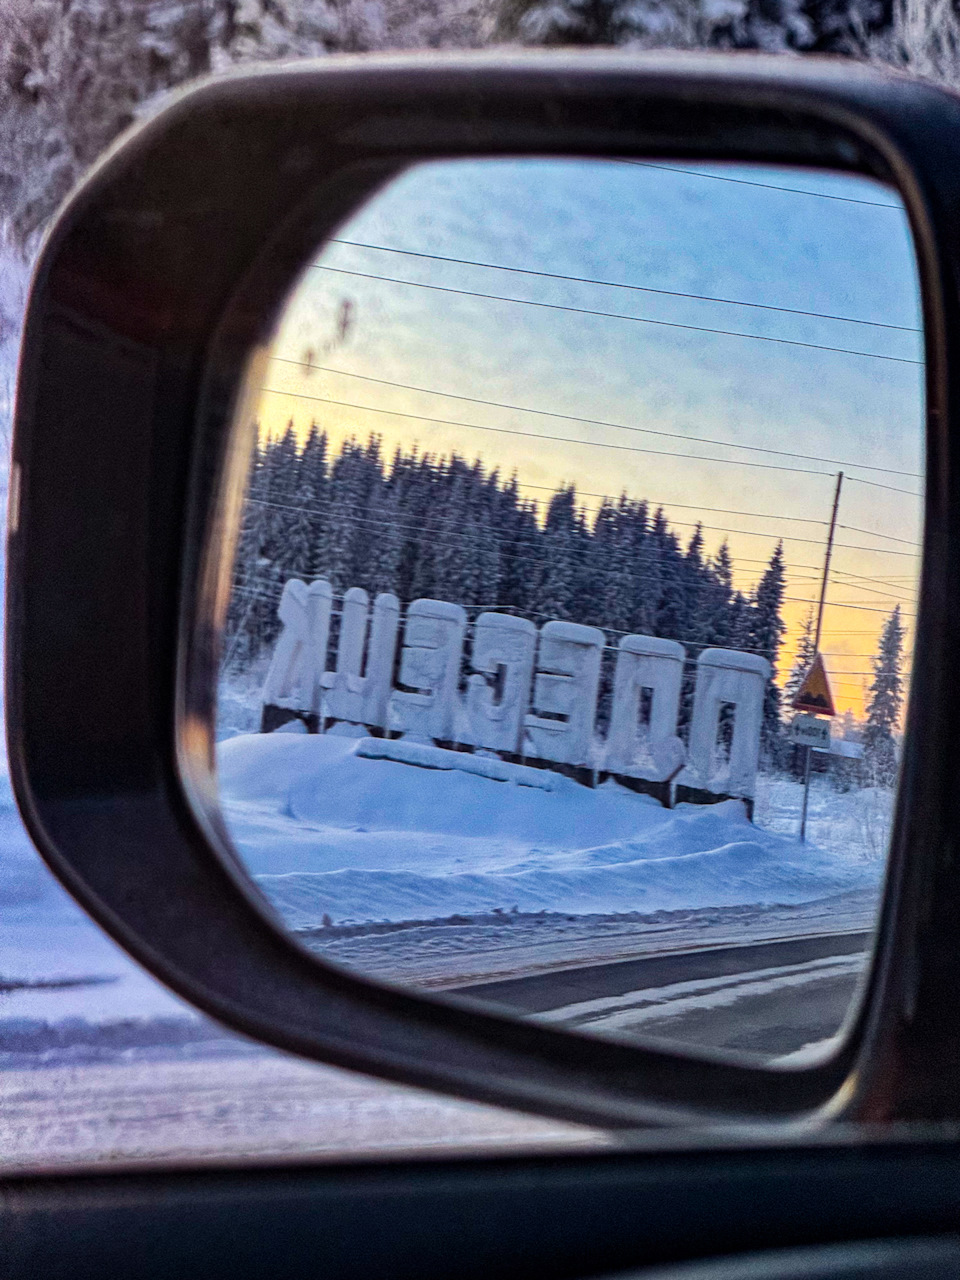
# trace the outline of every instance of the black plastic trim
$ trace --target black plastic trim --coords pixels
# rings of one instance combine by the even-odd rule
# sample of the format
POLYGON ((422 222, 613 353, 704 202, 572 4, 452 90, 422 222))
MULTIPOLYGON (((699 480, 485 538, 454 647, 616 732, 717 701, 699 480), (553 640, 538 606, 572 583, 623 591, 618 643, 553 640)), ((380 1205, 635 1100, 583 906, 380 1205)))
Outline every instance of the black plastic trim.
POLYGON ((0 1263, 5 1280, 97 1280, 128 1275, 147 1280, 194 1276, 215 1280, 252 1276, 295 1280, 321 1273, 325 1280, 450 1280, 564 1280, 601 1276, 630 1267, 663 1265, 747 1251, 923 1236, 948 1240, 960 1230, 960 1153, 956 1145, 926 1141, 913 1144, 800 1147, 787 1151, 751 1148, 584 1156, 463 1159, 287 1168, 265 1165, 239 1170, 62 1174, 0 1180, 0 1263))

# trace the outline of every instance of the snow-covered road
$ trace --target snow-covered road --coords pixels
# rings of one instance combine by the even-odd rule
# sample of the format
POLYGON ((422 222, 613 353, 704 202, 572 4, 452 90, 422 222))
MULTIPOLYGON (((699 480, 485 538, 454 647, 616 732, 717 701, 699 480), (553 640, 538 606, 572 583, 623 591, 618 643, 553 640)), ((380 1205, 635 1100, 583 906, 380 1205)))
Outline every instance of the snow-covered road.
POLYGON ((527 1014, 551 1025, 614 1038, 639 1036, 681 1044, 696 1049, 738 1050, 776 1061, 830 1040, 847 1014, 868 960, 869 933, 847 932, 666 953, 654 953, 642 959, 589 965, 461 988, 459 993, 527 1014))
POLYGON ((177 1163, 242 1161, 253 1159, 345 1159, 457 1151, 535 1150, 604 1145, 610 1140, 597 1131, 444 1098, 431 1093, 395 1086, 257 1049, 226 1057, 187 1059, 172 1057, 0 1071, 0 1173, 158 1160, 177 1163))

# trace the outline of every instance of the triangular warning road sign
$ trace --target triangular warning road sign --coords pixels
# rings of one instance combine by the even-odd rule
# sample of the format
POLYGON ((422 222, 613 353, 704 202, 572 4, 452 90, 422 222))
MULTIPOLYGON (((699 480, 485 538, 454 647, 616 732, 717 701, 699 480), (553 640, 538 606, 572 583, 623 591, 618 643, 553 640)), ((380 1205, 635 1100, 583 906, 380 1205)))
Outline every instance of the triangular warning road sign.
POLYGON ((794 710, 808 712, 832 717, 836 715, 836 711, 829 685, 822 657, 817 654, 806 674, 792 704, 794 710))

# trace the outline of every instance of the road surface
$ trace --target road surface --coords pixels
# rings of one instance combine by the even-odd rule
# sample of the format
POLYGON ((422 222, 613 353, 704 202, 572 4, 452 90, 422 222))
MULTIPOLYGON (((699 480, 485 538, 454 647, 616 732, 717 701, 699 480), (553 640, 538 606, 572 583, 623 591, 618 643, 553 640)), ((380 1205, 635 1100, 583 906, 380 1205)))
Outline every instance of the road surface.
POLYGON ((619 962, 574 967, 458 988, 456 992, 558 1025, 592 1033, 665 1039, 700 1047, 736 1049, 774 1058, 791 1053, 836 1034, 848 1010, 867 959, 869 933, 858 931, 675 952, 619 962))

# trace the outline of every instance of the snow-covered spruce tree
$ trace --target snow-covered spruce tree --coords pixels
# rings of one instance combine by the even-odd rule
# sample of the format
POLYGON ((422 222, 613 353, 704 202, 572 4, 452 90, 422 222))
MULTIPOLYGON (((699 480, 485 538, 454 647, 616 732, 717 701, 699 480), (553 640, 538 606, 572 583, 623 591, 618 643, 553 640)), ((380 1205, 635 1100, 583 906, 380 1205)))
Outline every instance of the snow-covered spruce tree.
MULTIPOLYGON (((723 48, 758 49, 770 52, 803 51, 858 54, 873 35, 889 26, 891 0, 500 0, 494 27, 499 37, 535 45, 614 45, 641 48, 723 48)), ((915 4, 932 0, 908 0, 915 4)))
POLYGON ((812 607, 806 611, 803 619, 794 662, 784 687, 784 698, 785 710, 789 711, 815 656, 814 637, 814 616, 812 607))
POLYGON ((316 500, 311 478, 301 456, 296 469, 297 481, 291 503, 294 509, 285 533, 288 540, 283 559, 284 577, 295 577, 305 581, 310 579, 314 556, 314 539, 315 529, 314 512, 316 500))
POLYGON ((734 597, 732 557, 725 538, 716 555, 708 562, 709 578, 703 606, 704 641, 710 646, 730 647, 733 636, 733 619, 730 607, 734 597))
POLYGON ((468 482, 462 460, 454 456, 451 460, 443 488, 444 494, 433 544, 433 572, 432 593, 436 598, 466 604, 475 603, 477 542, 475 529, 470 513, 468 482))
POLYGON ((952 0, 892 0, 890 7, 890 21, 866 33, 861 43, 860 54, 871 61, 888 65, 954 89, 960 88, 960 14, 952 0))
POLYGON ((310 516, 310 554, 306 571, 307 579, 317 576, 317 552, 321 542, 327 502, 328 468, 327 464, 329 443, 326 433, 313 423, 301 453, 299 464, 299 483, 309 489, 311 505, 310 516))
POLYGON ((785 571, 782 541, 777 546, 755 591, 748 611, 744 642, 744 647, 765 657, 771 663, 771 675, 765 690, 763 714, 762 747, 768 759, 775 759, 782 744, 781 695, 776 680, 778 655, 785 630, 781 612, 785 590, 785 571))
POLYGON ((354 582, 354 542, 359 524, 357 516, 362 513, 362 483, 363 449, 352 439, 345 442, 331 468, 328 482, 325 518, 315 561, 317 574, 330 581, 335 591, 341 592, 359 583, 354 582))
MULTIPOLYGON (((357 586, 370 592, 379 551, 379 541, 383 531, 379 510, 387 484, 381 450, 381 438, 377 435, 370 435, 365 446, 355 451, 350 471, 351 497, 347 515, 353 526, 349 562, 343 569, 344 587, 357 586)), ((329 518, 336 519, 331 509, 329 518)))
POLYGON ((280 556, 295 509, 288 501, 291 487, 295 482, 297 457, 295 442, 291 431, 279 439, 270 440, 256 449, 252 465, 235 572, 235 597, 232 601, 228 618, 228 638, 234 621, 237 628, 229 642, 229 649, 238 664, 254 660, 262 650, 272 644, 279 630, 276 609, 283 583, 289 575, 280 556))
POLYGON ((515 475, 508 483, 499 506, 500 550, 501 568, 497 599, 501 605, 523 613, 533 610, 533 591, 535 584, 532 578, 533 564, 531 552, 538 553, 540 536, 534 505, 520 497, 515 475))
POLYGON ((580 600, 577 611, 578 619, 589 625, 605 627, 615 632, 629 631, 632 611, 632 562, 628 520, 625 498, 621 498, 619 505, 608 499, 603 500, 594 518, 581 576, 580 600))
POLYGON ((883 624, 877 653, 874 659, 874 675, 863 738, 864 759, 868 780, 876 785, 892 786, 896 777, 897 765, 895 739, 903 704, 903 677, 902 672, 904 631, 899 604, 883 624))
POLYGON ((5 219, 23 243, 35 235, 79 176, 120 130, 133 120, 140 103, 168 85, 208 70, 214 15, 206 2, 148 7, 133 0, 0 0, 0 196, 5 219))
POLYGON ((382 592, 398 593, 400 565, 404 542, 406 517, 400 503, 397 489, 392 484, 381 487, 374 509, 377 533, 376 549, 369 571, 368 590, 372 599, 382 592))
POLYGON ((661 590, 661 571, 659 551, 652 533, 648 504, 641 502, 631 502, 626 519, 626 534, 628 542, 628 553, 632 579, 629 630, 637 634, 655 634, 657 605, 661 590))
POLYGON ((501 571, 500 526, 497 518, 499 479, 496 470, 487 478, 481 463, 477 460, 472 469, 471 518, 475 525, 477 550, 476 573, 476 603, 486 606, 497 602, 501 571))
MULTIPOLYGON (((696 658, 704 646, 706 631, 706 615, 708 604, 708 573, 703 557, 704 540, 701 523, 697 523, 688 543, 680 568, 679 577, 682 606, 682 630, 672 637, 682 642, 691 658, 696 658)), ((696 683, 696 664, 689 660, 684 669, 680 706, 680 724, 687 725, 691 721, 696 683)))
MULTIPOLYGON (((21 244, 32 241, 66 193, 99 153, 159 95, 196 77, 240 63, 430 42, 431 25, 436 28, 433 43, 444 44, 443 32, 450 23, 435 0, 410 0, 410 6, 379 0, 173 0, 0 0, 0 209, 21 244), (404 30, 408 18, 418 30, 411 40, 404 30)), ((457 0, 453 7, 465 43, 476 43, 469 32, 479 29, 478 0, 457 0)))
POLYGON ((234 566, 233 588, 228 608, 223 648, 226 662, 244 666, 255 657, 259 649, 259 634, 258 599, 260 571, 260 550, 263 539, 265 513, 264 452, 257 446, 251 465, 234 566))
POLYGON ((654 634, 660 637, 680 640, 684 636, 686 623, 682 554, 677 536, 669 527, 662 509, 658 509, 653 518, 652 538, 659 571, 658 576, 659 594, 657 600, 654 624, 654 634))
POLYGON ((263 552, 275 565, 282 580, 292 576, 301 576, 309 564, 309 548, 297 546, 308 537, 298 496, 300 465, 300 449, 292 420, 282 436, 268 445, 266 470, 267 486, 265 523, 267 531, 263 552), (301 530, 295 536, 294 529, 299 525, 301 530))
POLYGON ((575 607, 583 562, 580 552, 588 547, 581 515, 576 504, 576 492, 572 485, 557 491, 551 499, 541 539, 539 562, 534 568, 536 583, 533 596, 533 608, 545 619, 575 619, 575 607))
POLYGON ((684 634, 688 643, 699 644, 703 641, 708 602, 705 598, 710 577, 703 555, 704 542, 702 525, 698 522, 686 548, 681 576, 684 601, 684 634))

